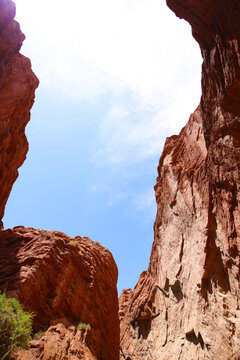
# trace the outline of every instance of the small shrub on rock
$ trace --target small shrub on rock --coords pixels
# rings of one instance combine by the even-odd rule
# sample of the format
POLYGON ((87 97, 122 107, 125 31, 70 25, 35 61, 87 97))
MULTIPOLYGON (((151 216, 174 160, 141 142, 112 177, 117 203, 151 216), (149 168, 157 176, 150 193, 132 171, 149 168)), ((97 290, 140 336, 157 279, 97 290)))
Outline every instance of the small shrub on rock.
POLYGON ((23 311, 22 307, 18 301, 14 298, 7 298, 5 294, 0 294, 0 359, 2 360, 7 359, 8 355, 17 347, 27 348, 31 339, 32 327, 32 322, 33 314, 23 311))
POLYGON ((84 330, 84 331, 88 329, 89 331, 91 329, 91 325, 86 323, 80 322, 79 322, 77 326, 77 329, 81 331, 84 330))

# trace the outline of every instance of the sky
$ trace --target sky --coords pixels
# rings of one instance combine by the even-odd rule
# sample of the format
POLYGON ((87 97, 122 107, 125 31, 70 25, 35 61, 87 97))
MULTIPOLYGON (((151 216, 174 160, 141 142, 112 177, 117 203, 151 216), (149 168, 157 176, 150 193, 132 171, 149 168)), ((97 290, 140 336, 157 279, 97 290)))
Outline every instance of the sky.
POLYGON ((6 207, 4 219, 5 228, 21 225, 50 230, 59 230, 71 236, 87 236, 100 243, 111 251, 118 266, 119 273, 118 290, 135 286, 141 272, 147 269, 153 240, 153 224, 157 213, 153 187, 156 182, 158 163, 166 137, 174 134, 178 134, 200 101, 200 91, 201 57, 198 45, 191 36, 191 27, 183 20, 179 20, 167 7, 164 0, 56 0, 16 0, 17 12, 16 18, 26 36, 21 52, 31 59, 33 70, 40 81, 31 115, 31 120, 25 129, 30 146, 26 161, 19 170, 19 177, 14 186, 6 207))

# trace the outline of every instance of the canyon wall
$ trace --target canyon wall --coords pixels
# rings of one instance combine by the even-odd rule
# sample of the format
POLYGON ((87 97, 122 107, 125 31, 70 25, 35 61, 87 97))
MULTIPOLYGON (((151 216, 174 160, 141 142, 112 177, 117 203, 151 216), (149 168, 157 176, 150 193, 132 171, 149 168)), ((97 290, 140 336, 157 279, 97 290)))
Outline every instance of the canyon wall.
POLYGON ((3 217, 6 203, 13 185, 18 176, 18 169, 22 164, 25 159, 28 148, 28 143, 25 134, 25 127, 30 119, 30 110, 34 102, 35 90, 38 85, 38 80, 32 71, 30 60, 19 53, 22 43, 25 38, 21 31, 18 23, 14 19, 16 10, 13 2, 9 0, 1 0, 0 3, 0 126, 0 207, 0 222, 3 217))
MULTIPOLYGON (((235 0, 168 0, 167 4, 179 17, 187 20, 191 25, 194 38, 198 41, 203 56, 202 79, 202 96, 200 104, 181 133, 167 139, 159 165, 156 189, 157 214, 154 226, 154 241, 148 270, 142 273, 134 290, 124 290, 120 297, 121 347, 125 357, 134 360, 176 360, 201 359, 238 360, 240 352, 239 297, 240 200, 240 25, 240 4, 235 0)), ((40 340, 32 340, 29 351, 22 350, 13 355, 15 359, 64 359, 115 360, 119 358, 119 331, 117 295, 117 268, 110 252, 87 238, 71 238, 59 232, 17 227, 0 232, 0 289, 9 295, 17 297, 26 309, 34 312, 34 331, 44 330, 44 334, 40 340), (79 322, 90 324, 81 329, 77 326, 79 322)), ((0 182, 0 221, 3 217, 5 205, 14 182, 18 175, 17 170, 26 157, 28 145, 25 135, 25 127, 30 118, 30 111, 38 81, 31 69, 30 61, 19 53, 24 37, 18 23, 14 21, 15 6, 11 0, 0 0, 0 157, 1 161, 0 182)))
POLYGON ((168 0, 167 4, 177 15, 191 23, 193 36, 199 43, 203 59, 202 72, 202 95, 200 104, 180 134, 167 139, 159 164, 156 188, 157 214, 154 226, 154 239, 148 271, 142 273, 135 288, 123 291, 119 301, 121 325, 120 341, 123 354, 134 360, 140 359, 151 360, 201 359, 238 360, 240 355, 240 290, 239 286, 240 274, 239 252, 240 247, 240 115, 240 3, 234 0, 168 0))

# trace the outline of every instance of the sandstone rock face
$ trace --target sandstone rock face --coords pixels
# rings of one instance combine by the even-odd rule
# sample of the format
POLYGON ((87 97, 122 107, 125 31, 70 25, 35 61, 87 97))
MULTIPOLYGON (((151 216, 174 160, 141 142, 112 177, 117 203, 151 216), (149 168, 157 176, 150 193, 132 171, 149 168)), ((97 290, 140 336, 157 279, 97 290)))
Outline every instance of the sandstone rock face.
POLYGON ((91 339, 91 330, 88 332, 78 330, 73 326, 67 328, 62 324, 58 324, 50 327, 42 337, 40 340, 34 340, 30 342, 30 350, 27 351, 22 349, 17 350, 11 354, 11 359, 18 360, 36 360, 34 359, 48 360, 52 359, 59 360, 63 359, 68 360, 98 360, 90 351, 87 344, 88 339, 91 339))
POLYGON ((99 244, 94 242, 87 238, 77 237, 73 239, 62 233, 54 231, 43 231, 35 229, 20 227, 0 232, 0 290, 5 291, 8 296, 17 298, 23 305, 26 310, 35 313, 34 322, 34 331, 49 329, 40 344, 33 343, 29 352, 22 354, 22 359, 32 356, 33 359, 38 358, 37 353, 43 359, 82 359, 115 360, 119 359, 119 327, 117 290, 116 286, 118 273, 116 265, 110 252, 99 244), (74 328, 80 321, 91 326, 84 338, 81 342, 81 334, 74 328))
POLYGON ((30 119, 30 110, 33 104, 35 91, 38 85, 38 80, 31 70, 31 65, 30 60, 20 54, 19 51, 25 38, 21 31, 18 23, 13 20, 15 15, 15 4, 9 0, 0 0, 0 162, 1 166, 0 179, 0 222, 4 214, 4 209, 13 184, 18 176, 18 169, 22 164, 25 159, 28 148, 28 144, 25 135, 25 127, 30 119))
POLYGON ((125 355, 132 359, 171 360, 205 359, 238 360, 240 355, 240 265, 239 261, 240 239, 240 90, 240 25, 239 21, 240 5, 237 1, 189 0, 168 0, 167 2, 176 15, 189 21, 192 27, 193 35, 200 45, 203 58, 202 77, 202 96, 200 105, 191 117, 188 123, 178 136, 173 136, 167 139, 159 164, 156 191, 157 213, 154 229, 154 241, 148 271, 142 274, 133 292, 128 291, 128 298, 123 294, 120 299, 121 319, 121 346, 125 355))

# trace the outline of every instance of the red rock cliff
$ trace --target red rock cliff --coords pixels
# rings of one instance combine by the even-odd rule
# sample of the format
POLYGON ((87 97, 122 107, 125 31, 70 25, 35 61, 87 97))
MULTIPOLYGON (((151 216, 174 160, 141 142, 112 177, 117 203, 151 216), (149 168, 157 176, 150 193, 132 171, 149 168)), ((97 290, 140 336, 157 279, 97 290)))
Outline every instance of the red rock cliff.
POLYGON ((22 164, 25 159, 28 148, 28 143, 25 134, 25 127, 30 119, 30 110, 33 104, 35 91, 38 85, 38 80, 32 71, 30 60, 19 53, 22 43, 25 38, 21 31, 18 23, 14 21, 15 11, 15 4, 9 0, 0 0, 0 164, 1 168, 0 177, 0 222, 4 214, 4 209, 13 184, 18 176, 18 169, 22 164))
POLYGON ((115 360, 119 359, 119 334, 118 299, 116 286, 118 273, 116 264, 110 252, 99 244, 94 242, 87 238, 77 237, 73 239, 62 233, 55 231, 45 231, 21 227, 17 227, 0 233, 0 290, 5 291, 8 296, 17 298, 27 311, 34 312, 34 331, 48 330, 41 341, 32 341, 30 351, 21 352, 19 359, 65 359, 74 360, 80 359, 115 360), (79 322, 91 325, 91 329, 83 329, 82 333, 76 329, 79 322))
POLYGON ((180 18, 184 18, 191 24, 193 35, 200 45, 203 58, 202 75, 202 96, 200 105, 191 117, 188 123, 178 136, 173 136, 167 139, 159 165, 156 189, 157 214, 154 226, 154 241, 148 271, 142 274, 133 292, 123 293, 120 299, 121 321, 121 346, 125 355, 134 360, 138 359, 153 360, 199 359, 238 360, 240 352, 240 290, 239 286, 240 268, 239 258, 240 240, 240 98, 240 3, 234 0, 223 1, 205 0, 168 0, 167 4, 180 18))

